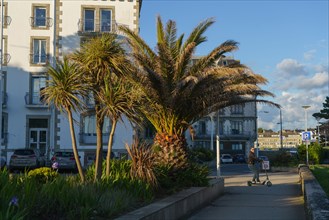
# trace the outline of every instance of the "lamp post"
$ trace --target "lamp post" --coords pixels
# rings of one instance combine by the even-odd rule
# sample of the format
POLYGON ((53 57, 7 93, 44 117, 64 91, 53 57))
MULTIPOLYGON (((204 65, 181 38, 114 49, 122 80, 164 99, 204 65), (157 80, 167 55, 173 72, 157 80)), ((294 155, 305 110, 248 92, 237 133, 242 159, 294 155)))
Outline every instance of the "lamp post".
MULTIPOLYGON (((259 149, 258 134, 258 121, 257 110, 256 112, 256 157, 260 156, 259 155, 259 149)), ((270 113, 267 111, 259 111, 259 113, 270 113)))
POLYGON ((209 115, 211 122, 211 150, 214 151, 214 119, 216 112, 213 112, 209 114, 209 115))
MULTIPOLYGON (((305 114, 305 132, 307 132, 307 109, 311 106, 307 105, 302 106, 303 110, 304 108, 305 114)), ((306 140, 305 139, 306 149, 306 163, 308 167, 309 163, 308 150, 308 144, 309 144, 308 142, 310 141, 306 140)))
POLYGON ((281 108, 279 108, 280 112, 280 143, 281 151, 283 148, 283 142, 282 127, 282 113, 281 108))

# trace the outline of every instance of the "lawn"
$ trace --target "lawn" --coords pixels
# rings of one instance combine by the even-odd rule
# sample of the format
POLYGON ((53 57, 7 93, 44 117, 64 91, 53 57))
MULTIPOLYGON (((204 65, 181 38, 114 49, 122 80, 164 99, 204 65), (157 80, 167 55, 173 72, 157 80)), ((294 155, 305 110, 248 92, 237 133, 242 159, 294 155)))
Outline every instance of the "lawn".
POLYGON ((310 168, 313 174, 318 181, 321 186, 326 193, 328 197, 329 195, 329 166, 327 165, 313 165, 315 166, 310 166, 310 168))

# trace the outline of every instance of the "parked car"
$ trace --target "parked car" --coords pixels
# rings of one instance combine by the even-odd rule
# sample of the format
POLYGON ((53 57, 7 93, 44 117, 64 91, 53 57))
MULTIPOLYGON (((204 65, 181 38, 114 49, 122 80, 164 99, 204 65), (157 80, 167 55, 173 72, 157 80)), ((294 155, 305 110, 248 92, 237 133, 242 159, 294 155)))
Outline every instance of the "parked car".
POLYGON ((246 160, 245 155, 241 154, 236 154, 235 156, 234 154, 233 161, 235 163, 246 163, 246 160))
MULTIPOLYGON (((86 167, 88 167, 95 163, 96 158, 95 154, 88 156, 87 161, 86 167)), ((103 151, 102 154, 103 161, 104 160, 106 160, 107 155, 107 151, 103 151)), ((117 158, 113 152, 111 152, 111 154, 110 158, 112 159, 115 158, 113 159, 117 158)))
POLYGON ((231 155, 229 154, 222 154, 221 159, 221 163, 224 163, 222 164, 227 163, 233 163, 233 159, 231 155))
POLYGON ((32 169, 40 167, 45 165, 45 163, 44 156, 39 153, 41 152, 37 149, 33 149, 23 148, 21 149, 16 149, 12 155, 11 156, 9 164, 9 170, 11 171, 23 169, 32 169))
MULTIPOLYGON (((77 171, 77 165, 74 157, 74 153, 70 151, 56 151, 51 159, 51 162, 52 164, 57 163, 56 169, 61 170, 66 170, 77 171)), ((80 159, 80 156, 79 157, 80 159)))

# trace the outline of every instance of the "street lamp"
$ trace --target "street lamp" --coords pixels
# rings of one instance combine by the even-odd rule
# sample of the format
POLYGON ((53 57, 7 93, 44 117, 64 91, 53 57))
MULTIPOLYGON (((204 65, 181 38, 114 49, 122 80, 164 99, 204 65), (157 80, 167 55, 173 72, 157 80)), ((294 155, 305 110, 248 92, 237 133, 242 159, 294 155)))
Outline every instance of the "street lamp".
POLYGON ((281 108, 279 108, 280 114, 280 146, 282 151, 283 147, 283 139, 282 130, 283 132, 282 127, 282 113, 281 108))
MULTIPOLYGON (((256 113, 256 147, 255 145, 256 149, 256 157, 260 156, 259 155, 259 149, 258 134, 258 121, 257 110, 256 113)), ((267 111, 259 111, 259 113, 270 113, 267 111)))
MULTIPOLYGON (((301 107, 304 108, 305 112, 305 132, 307 132, 307 109, 311 106, 307 105, 305 105, 301 107)), ((306 163, 308 167, 309 164, 308 149, 308 142, 310 141, 306 140, 305 139, 306 149, 306 163)))
POLYGON ((211 150, 214 151, 214 139, 213 141, 214 137, 214 119, 216 112, 213 112, 209 114, 209 116, 211 120, 211 150))

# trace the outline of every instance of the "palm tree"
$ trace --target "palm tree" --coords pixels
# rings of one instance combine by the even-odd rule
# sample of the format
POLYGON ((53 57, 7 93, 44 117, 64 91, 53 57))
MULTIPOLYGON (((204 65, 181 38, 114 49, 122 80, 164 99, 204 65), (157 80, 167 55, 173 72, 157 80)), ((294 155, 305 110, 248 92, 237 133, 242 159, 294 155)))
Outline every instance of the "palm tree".
POLYGON ((82 73, 77 71, 76 66, 68 61, 68 60, 65 56, 63 62, 56 62, 56 68, 49 66, 47 74, 51 77, 48 81, 48 86, 42 90, 43 100, 50 105, 54 104, 59 111, 67 113, 69 121, 72 145, 74 156, 77 166, 81 181, 84 183, 85 179, 81 164, 78 153, 76 142, 75 131, 73 123, 72 111, 76 112, 81 110, 83 106, 82 99, 87 93, 85 84, 81 81, 82 77, 82 73))
POLYGON ((96 150, 95 173, 95 181, 100 179, 102 175, 102 155, 103 145, 102 130, 105 116, 102 112, 103 104, 99 96, 102 88, 105 88, 105 77, 112 74, 121 74, 130 65, 126 65, 128 62, 123 48, 120 41, 117 40, 117 35, 112 33, 105 33, 100 36, 92 38, 82 45, 80 50, 75 52, 69 57, 79 66, 79 71, 83 72, 83 78, 87 80, 90 86, 89 88, 92 93, 95 105, 94 107, 96 119, 96 125, 97 145, 96 150))
POLYGON ((122 117, 124 114, 132 122, 139 123, 137 116, 136 111, 138 107, 137 104, 136 99, 132 98, 137 93, 129 82, 125 82, 125 80, 114 75, 108 75, 105 79, 105 87, 101 89, 99 96, 101 101, 104 105, 102 109, 103 115, 108 117, 111 119, 112 123, 111 129, 108 142, 108 147, 106 161, 106 176, 110 175, 110 156, 112 151, 113 139, 116 128, 118 121, 123 122, 122 117))
MULTIPOLYGON (((244 102, 255 101, 255 97, 260 96, 272 95, 271 93, 260 89, 259 85, 268 82, 260 75, 255 74, 245 66, 237 62, 226 66, 219 66, 214 63, 225 57, 226 53, 232 52, 238 48, 238 43, 232 40, 228 40, 214 49, 207 55, 192 63, 196 47, 207 40, 203 33, 215 22, 211 18, 204 21, 195 27, 184 42, 184 35, 177 37, 176 23, 170 19, 164 28, 161 18, 157 17, 157 42, 156 49, 152 50, 138 34, 125 27, 119 27, 125 34, 132 51, 131 53, 137 65, 136 70, 126 75, 143 93, 143 101, 142 110, 144 115, 152 124, 156 130, 156 135, 154 140, 157 153, 158 163, 171 164, 174 169, 182 169, 187 166, 187 154, 184 133, 191 124, 212 112, 228 106, 244 102)), ((257 100, 261 102, 267 100, 257 100)))

